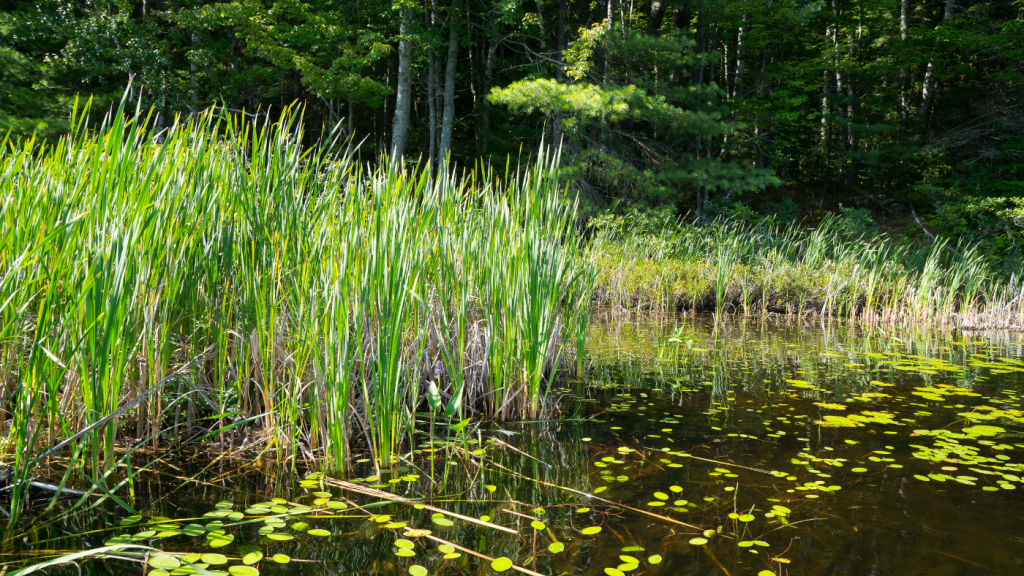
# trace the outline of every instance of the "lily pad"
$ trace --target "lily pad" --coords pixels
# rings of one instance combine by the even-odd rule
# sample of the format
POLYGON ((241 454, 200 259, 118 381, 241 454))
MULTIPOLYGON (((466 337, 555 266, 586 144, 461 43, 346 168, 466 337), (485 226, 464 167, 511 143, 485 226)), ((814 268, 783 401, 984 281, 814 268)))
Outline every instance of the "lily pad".
POLYGON ((494 559, 491 563, 491 568, 497 572, 503 572, 509 569, 513 566, 513 562, 509 558, 505 557, 501 557, 494 559))
POLYGON ((227 557, 223 555, 214 553, 205 553, 207 554, 202 554, 200 558, 202 562, 212 565, 218 565, 227 563, 227 557))
POLYGON ((167 570, 173 570, 179 568, 181 564, 179 560, 176 557, 164 554, 155 554, 150 557, 148 563, 152 568, 167 570))

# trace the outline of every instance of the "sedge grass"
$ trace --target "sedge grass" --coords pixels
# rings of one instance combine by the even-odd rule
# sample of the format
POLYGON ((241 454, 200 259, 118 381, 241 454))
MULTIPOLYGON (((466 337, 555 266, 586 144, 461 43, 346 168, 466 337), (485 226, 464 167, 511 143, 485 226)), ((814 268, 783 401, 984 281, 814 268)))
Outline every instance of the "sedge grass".
POLYGON ((621 220, 603 221, 590 250, 597 263, 596 293, 598 303, 624 308, 664 310, 688 309, 713 311, 718 315, 731 311, 794 314, 816 314, 884 325, 920 325, 971 328, 1024 329, 1024 293, 1016 276, 1005 278, 996 273, 997 267, 975 246, 963 241, 953 248, 943 239, 924 245, 893 241, 887 237, 848 237, 834 219, 828 218, 813 230, 799 225, 780 226, 769 220, 755 225, 721 220, 702 228, 672 223, 657 231, 638 230, 621 220))

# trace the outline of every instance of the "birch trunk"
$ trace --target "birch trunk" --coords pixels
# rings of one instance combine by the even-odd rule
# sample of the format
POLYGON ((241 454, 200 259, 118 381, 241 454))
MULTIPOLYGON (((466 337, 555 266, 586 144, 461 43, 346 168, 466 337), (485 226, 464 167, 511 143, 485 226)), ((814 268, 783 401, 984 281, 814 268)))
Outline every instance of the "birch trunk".
POLYGON ((743 62, 742 58, 743 54, 743 47, 745 32, 746 15, 741 16, 741 26, 738 27, 735 60, 735 74, 733 80, 733 87, 732 98, 734 99, 739 95, 738 92, 742 86, 743 62))
MULTIPOLYGON (((900 111, 902 119, 906 120, 908 115, 909 105, 907 89, 909 81, 909 67, 903 67, 901 74, 900 111)), ((901 0, 900 31, 901 42, 905 44, 908 38, 909 24, 909 0, 901 0)))
POLYGON ((496 55, 500 42, 497 37, 498 32, 496 20, 492 19, 490 35, 484 69, 484 74, 482 86, 481 127, 481 131, 479 152, 482 157, 487 151, 489 128, 489 114, 491 105, 487 99, 491 86, 496 55))
MULTIPOLYGON (((933 59, 930 59, 927 65, 925 75, 922 91, 922 101, 918 113, 919 118, 926 119, 928 115, 931 102, 934 96, 935 82, 935 63, 933 59)), ((952 17, 955 6, 955 0, 947 0, 943 20, 944 23, 949 21, 952 17)))
POLYGON ((401 15, 400 32, 401 36, 398 52, 398 68, 396 92, 396 100, 392 128, 391 155, 390 161, 393 166, 400 166, 407 141, 410 121, 412 77, 411 64, 413 48, 413 41, 407 36, 411 33, 412 23, 412 12, 410 8, 403 8, 401 15))
POLYGON ((462 0, 452 0, 450 19, 450 29, 443 102, 443 110, 438 161, 439 165, 439 174, 446 173, 448 169, 448 156, 450 151, 454 124, 454 105, 456 70, 458 58, 459 30, 459 15, 462 5, 462 0))
MULTIPOLYGON (((432 48, 428 54, 428 76, 426 89, 428 109, 428 166, 432 171, 437 165, 436 147, 437 143, 437 70, 436 55, 432 48)), ((437 0, 431 0, 427 26, 432 32, 436 26, 438 7, 437 0)))
POLYGON ((652 35, 657 34, 660 30, 662 25, 666 7, 665 3, 661 0, 652 0, 648 24, 646 32, 652 35))

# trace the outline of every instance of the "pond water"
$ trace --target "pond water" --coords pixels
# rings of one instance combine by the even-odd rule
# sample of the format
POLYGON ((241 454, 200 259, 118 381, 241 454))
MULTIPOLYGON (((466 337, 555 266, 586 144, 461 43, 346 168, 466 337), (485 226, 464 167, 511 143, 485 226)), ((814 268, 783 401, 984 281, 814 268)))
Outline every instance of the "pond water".
MULTIPOLYGON (((497 574, 505 557, 528 573, 560 575, 890 575, 1024 574, 1024 364, 1021 334, 875 332, 791 321, 733 321, 716 329, 709 318, 644 320, 617 318, 596 322, 590 344, 593 360, 588 379, 551 392, 564 395, 558 421, 511 424, 472 423, 459 433, 438 426, 432 443, 425 423, 414 450, 392 469, 377 471, 369 461, 354 462, 345 486, 331 477, 251 466, 246 458, 224 457, 209 464, 163 463, 139 475, 128 504, 141 513, 135 517, 110 500, 85 513, 43 515, 5 539, 5 563, 129 541, 171 554, 150 554, 150 567, 132 559, 84 562, 83 573, 96 574, 298 574, 497 574), (395 503, 374 490, 411 500, 395 503)), ((45 573, 79 573, 67 565, 45 573)))

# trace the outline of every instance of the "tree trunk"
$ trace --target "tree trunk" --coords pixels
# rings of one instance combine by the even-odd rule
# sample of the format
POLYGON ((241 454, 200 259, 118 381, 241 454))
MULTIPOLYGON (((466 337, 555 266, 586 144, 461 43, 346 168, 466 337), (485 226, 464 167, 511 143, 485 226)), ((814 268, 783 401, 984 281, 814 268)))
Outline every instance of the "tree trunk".
POLYGON ((499 47, 497 23, 492 14, 492 18, 490 34, 485 62, 482 87, 483 95, 481 111, 481 122, 482 132, 480 139, 479 154, 482 156, 486 154, 488 145, 489 129, 489 115, 491 106, 488 97, 492 81, 497 48, 499 47))
MULTIPOLYGON (((197 105, 199 100, 197 83, 198 65, 195 60, 197 56, 192 56, 190 59, 190 99, 194 109, 197 105)), ((192 48, 197 50, 199 41, 197 34, 192 34, 190 37, 192 48)), ((193 113, 197 110, 193 109, 193 113)))
POLYGON ((403 8, 401 14, 400 32, 401 38, 399 42, 396 100, 392 127, 391 154, 390 163, 394 166, 400 166, 402 161, 407 141, 410 122, 410 115, 412 100, 412 78, 411 63, 413 51, 413 43, 410 37, 413 17, 411 8, 403 8))
MULTIPOLYGON (((901 73, 900 112, 902 120, 907 120, 909 108, 908 87, 909 81, 909 68, 904 66, 901 73)), ((907 49, 905 45, 908 38, 909 24, 909 0, 901 0, 900 29, 900 36, 903 49, 907 49)))
POLYGON ((652 35, 656 34, 660 31, 664 18, 666 6, 663 0, 652 0, 648 24, 646 32, 652 35))
POLYGON ((450 29, 443 103, 443 111, 439 152, 439 174, 447 173, 454 123, 455 108, 454 104, 456 73, 459 43, 459 15, 462 5, 462 0, 452 0, 450 18, 450 29))
POLYGON ((542 10, 542 4, 541 0, 536 0, 536 4, 539 33, 539 44, 542 52, 547 52, 546 34, 547 32, 542 10))
MULTIPOLYGON (((845 119, 845 111, 842 100, 844 99, 844 77, 840 68, 840 64, 838 44, 839 12, 836 0, 831 1, 834 23, 832 31, 833 65, 835 77, 836 94, 838 99, 837 114, 841 127, 845 119)), ((845 151, 845 141, 840 135, 840 152, 845 151)))
POLYGON ((675 31, 684 31, 688 29, 690 24, 691 16, 690 12, 681 7, 675 7, 673 10, 673 26, 675 31))
MULTIPOLYGON (((934 59, 930 59, 927 65, 925 75, 922 91, 922 101, 918 113, 919 118, 926 119, 928 115, 931 102, 934 96, 935 82, 935 66, 934 59)), ((955 0, 947 0, 943 20, 944 23, 949 21, 952 17, 955 9, 955 0)))
POLYGON ((741 16, 741 25, 738 29, 735 59, 735 75, 733 81, 733 90, 732 97, 736 98, 742 85, 743 64, 742 55, 743 45, 745 33, 745 29, 746 15, 741 16))
POLYGON ((236 29, 232 31, 232 38, 230 59, 232 72, 237 75, 240 71, 238 54, 239 52, 239 40, 236 29))
MULTIPOLYGON (((853 84, 851 78, 847 78, 846 95, 847 104, 846 107, 846 121, 847 143, 851 151, 855 151, 857 146, 855 132, 853 127, 853 123, 855 119, 855 103, 854 105, 855 93, 853 84)), ((847 33, 847 58, 849 62, 853 63, 855 44, 852 29, 847 33)))
MULTIPOLYGON (((558 9, 558 16, 556 34, 556 38, 558 54, 558 60, 560 63, 564 61, 564 54, 567 47, 567 41, 566 26, 568 6, 568 0, 559 0, 558 9)), ((552 145, 556 150, 560 148, 563 142, 562 124, 563 116, 561 112, 555 112, 552 116, 552 145)), ((560 64, 556 69, 556 80, 559 82, 565 82, 567 77, 563 67, 560 64)))
MULTIPOLYGON (((437 143, 437 73, 436 56, 432 48, 428 54, 428 77, 426 90, 427 94, 428 114, 428 168, 433 171, 437 165, 436 147, 437 143)), ((437 0, 431 0, 427 26, 433 32, 437 19, 437 0)))
MULTIPOLYGON (((828 112, 828 94, 830 86, 830 71, 826 68, 823 72, 823 93, 821 102, 820 125, 820 131, 815 137, 815 142, 811 156, 811 178, 814 179, 816 172, 817 162, 821 146, 824 145, 827 132, 828 112)), ((826 38, 830 32, 826 31, 826 38)))

